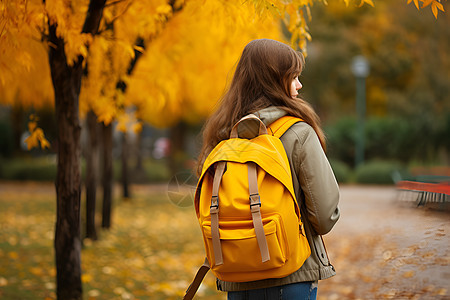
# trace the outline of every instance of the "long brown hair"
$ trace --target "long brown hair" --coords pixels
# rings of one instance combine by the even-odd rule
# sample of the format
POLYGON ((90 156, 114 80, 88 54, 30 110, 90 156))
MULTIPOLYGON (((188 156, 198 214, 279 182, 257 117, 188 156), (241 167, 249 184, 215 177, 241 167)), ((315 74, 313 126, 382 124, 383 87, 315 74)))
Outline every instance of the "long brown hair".
POLYGON ((300 117, 313 128, 318 136, 322 146, 325 150, 325 138, 317 115, 309 104, 300 98, 293 99, 290 94, 290 87, 293 79, 301 73, 304 65, 304 56, 287 45, 277 41, 268 39, 257 39, 247 44, 237 65, 230 87, 223 97, 218 107, 205 124, 203 131, 203 145, 199 156, 197 173, 200 174, 203 163, 209 153, 219 142, 228 138, 233 125, 244 116, 270 106, 276 106, 286 111, 288 115, 300 117))

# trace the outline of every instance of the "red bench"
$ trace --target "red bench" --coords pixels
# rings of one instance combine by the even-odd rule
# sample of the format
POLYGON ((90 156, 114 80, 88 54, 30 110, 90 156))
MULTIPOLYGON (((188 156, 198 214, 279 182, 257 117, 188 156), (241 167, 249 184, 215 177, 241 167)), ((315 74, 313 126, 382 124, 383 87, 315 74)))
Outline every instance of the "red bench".
POLYGON ((413 181, 398 181, 396 184, 397 189, 400 191, 399 200, 404 201, 415 201, 418 206, 424 205, 430 202, 439 203, 450 202, 450 176, 448 181, 433 183, 429 183, 413 181))

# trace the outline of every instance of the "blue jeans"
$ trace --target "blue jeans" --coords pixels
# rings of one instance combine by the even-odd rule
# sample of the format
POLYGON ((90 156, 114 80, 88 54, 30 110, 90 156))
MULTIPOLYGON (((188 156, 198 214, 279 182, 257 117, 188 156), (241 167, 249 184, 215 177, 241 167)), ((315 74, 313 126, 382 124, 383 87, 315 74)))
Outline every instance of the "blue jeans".
POLYGON ((239 291, 228 292, 228 300, 315 300, 317 296, 317 282, 303 282, 299 283, 288 284, 281 286, 251 290, 239 291))

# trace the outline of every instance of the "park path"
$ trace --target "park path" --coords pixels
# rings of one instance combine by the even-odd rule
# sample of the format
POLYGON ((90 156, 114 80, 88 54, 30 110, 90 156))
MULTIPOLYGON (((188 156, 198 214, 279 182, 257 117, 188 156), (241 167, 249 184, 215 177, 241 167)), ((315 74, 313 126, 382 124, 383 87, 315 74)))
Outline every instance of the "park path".
POLYGON ((450 213, 448 209, 440 209, 425 207, 417 207, 412 203, 399 202, 397 198, 398 194, 394 186, 342 186, 340 203, 341 217, 332 231, 325 239, 330 257, 337 270, 338 275, 319 284, 319 299, 450 299, 450 238, 449 234, 450 222, 450 213))

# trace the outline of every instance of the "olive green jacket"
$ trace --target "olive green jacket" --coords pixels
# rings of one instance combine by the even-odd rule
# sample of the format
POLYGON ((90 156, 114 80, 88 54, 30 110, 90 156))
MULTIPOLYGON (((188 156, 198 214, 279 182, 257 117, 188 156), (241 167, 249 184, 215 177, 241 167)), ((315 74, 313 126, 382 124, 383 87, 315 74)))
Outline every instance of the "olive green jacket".
MULTIPOLYGON (((321 236, 329 232, 340 217, 338 205, 339 197, 339 189, 333 172, 313 128, 305 122, 300 122, 295 124, 286 131, 280 139, 285 147, 290 164, 296 196, 298 200, 306 233, 311 250, 311 254, 299 270, 286 277, 247 282, 228 282, 217 280, 217 289, 223 291, 233 291, 263 288, 305 281, 315 281, 328 278, 335 275, 335 270, 330 262, 321 236)), ((256 113, 267 126, 271 123, 286 114, 283 110, 276 107, 269 107, 256 113)), ((238 128, 240 136, 252 136, 256 135, 258 127, 245 126, 245 128, 238 128)))

